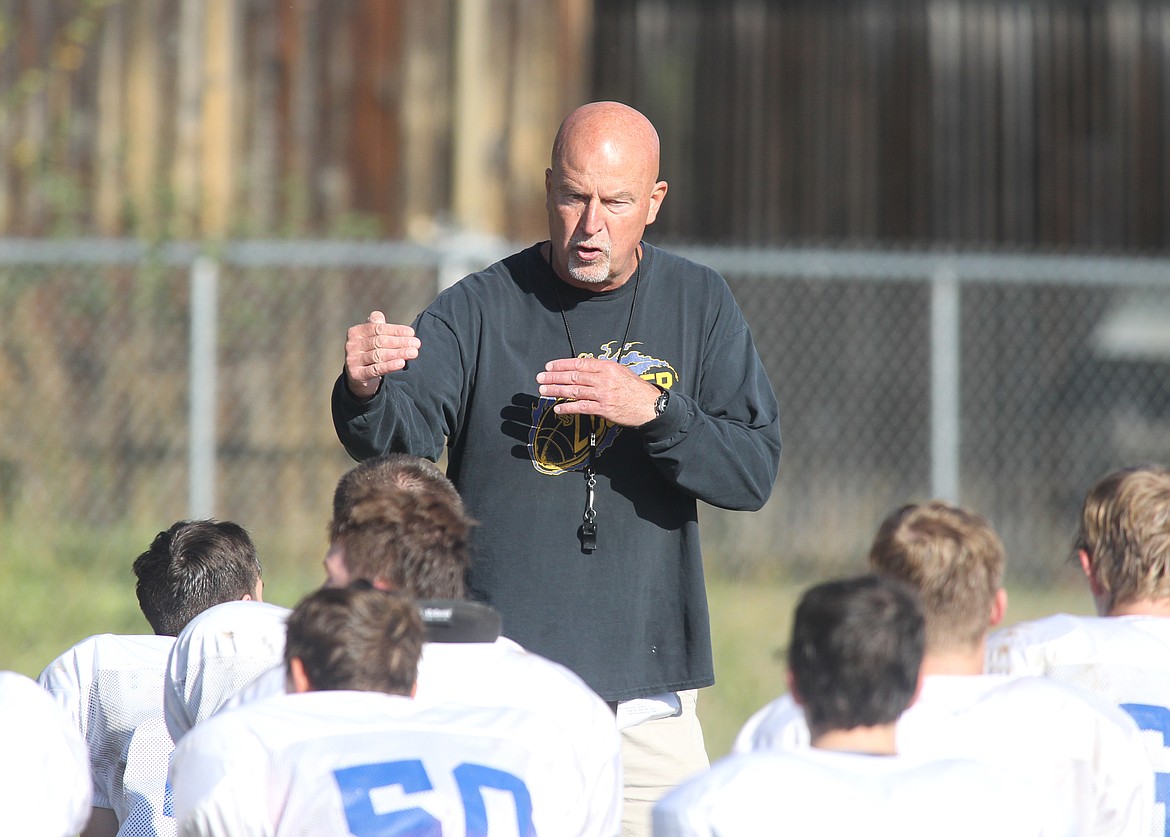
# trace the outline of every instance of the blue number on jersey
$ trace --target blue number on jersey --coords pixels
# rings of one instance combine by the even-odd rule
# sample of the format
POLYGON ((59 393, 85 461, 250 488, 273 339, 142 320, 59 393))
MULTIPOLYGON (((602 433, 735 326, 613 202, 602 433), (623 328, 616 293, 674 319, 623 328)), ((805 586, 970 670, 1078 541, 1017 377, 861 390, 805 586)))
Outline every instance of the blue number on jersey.
MULTIPOLYGON (((376 814, 369 794, 373 789, 398 785, 407 794, 430 791, 433 787, 421 760, 412 759, 357 766, 335 770, 334 775, 342 795, 342 801, 349 829, 355 837, 442 837, 441 822, 421 807, 376 814)), ((465 810, 465 830, 468 837, 479 837, 488 833, 486 808, 482 792, 485 787, 512 793, 515 804, 518 831, 522 835, 533 835, 531 796, 526 786, 519 777, 490 767, 464 763, 455 768, 454 774, 465 810)))
MULTIPOLYGON (((1162 733, 1163 746, 1170 746, 1170 710, 1165 707, 1142 704, 1128 703, 1121 704, 1121 708, 1130 714, 1141 729, 1162 733)), ((1155 773, 1155 800, 1164 806, 1165 818, 1163 834, 1170 837, 1170 773, 1155 773)))
POLYGON ((464 763, 458 766, 453 772, 462 797, 465 811, 467 837, 485 837, 489 833, 486 808, 482 792, 484 788, 491 788, 511 793, 515 803, 518 831, 524 837, 536 834, 532 822, 532 803, 528 789, 519 777, 503 771, 481 765, 464 763))

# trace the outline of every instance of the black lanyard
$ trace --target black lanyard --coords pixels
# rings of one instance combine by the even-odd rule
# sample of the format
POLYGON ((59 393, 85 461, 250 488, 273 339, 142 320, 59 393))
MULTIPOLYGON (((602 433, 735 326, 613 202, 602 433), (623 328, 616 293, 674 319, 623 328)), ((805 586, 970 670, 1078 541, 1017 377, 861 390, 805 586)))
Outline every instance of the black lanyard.
MULTIPOLYGON (((597 416, 589 416, 590 422, 589 447, 588 457, 584 471, 586 486, 586 502, 579 534, 583 552, 590 553, 595 552, 597 545, 597 514, 594 504, 596 484, 595 458, 597 443, 597 416)), ((628 346, 628 338, 635 310, 640 277, 640 248, 634 251, 637 263, 634 276, 635 282, 628 320, 616 362, 620 364, 628 346)), ((571 354, 574 358, 578 357, 558 285, 554 285, 558 304, 568 340, 571 354)))

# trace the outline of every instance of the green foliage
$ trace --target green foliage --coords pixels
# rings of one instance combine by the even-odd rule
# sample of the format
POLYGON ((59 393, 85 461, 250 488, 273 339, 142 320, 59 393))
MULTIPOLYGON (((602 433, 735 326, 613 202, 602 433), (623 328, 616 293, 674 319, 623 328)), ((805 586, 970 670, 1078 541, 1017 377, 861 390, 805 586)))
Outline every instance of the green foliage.
POLYGON ((134 597, 131 563, 153 534, 111 530, 85 530, 60 522, 31 531, 4 524, 0 530, 0 668, 19 671, 33 677, 50 661, 72 644, 91 634, 106 632, 141 633, 149 630, 134 597))

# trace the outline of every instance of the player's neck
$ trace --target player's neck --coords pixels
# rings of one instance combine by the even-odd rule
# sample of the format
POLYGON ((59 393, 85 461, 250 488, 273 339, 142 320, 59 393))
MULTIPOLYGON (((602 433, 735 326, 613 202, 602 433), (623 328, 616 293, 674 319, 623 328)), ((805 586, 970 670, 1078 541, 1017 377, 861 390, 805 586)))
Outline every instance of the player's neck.
POLYGON ((1170 617, 1170 598, 1147 598, 1115 604, 1106 614, 1111 617, 1130 616, 1141 616, 1170 617))
POLYGON ((895 730, 893 723, 884 725, 855 727, 850 729, 836 729, 813 733, 810 742, 814 748, 826 750, 871 755, 896 755, 895 730))
POLYGON ((984 647, 982 643, 975 650, 949 650, 941 652, 928 652, 924 657, 921 669, 924 676, 944 675, 953 676, 962 676, 979 675, 984 673, 984 647))

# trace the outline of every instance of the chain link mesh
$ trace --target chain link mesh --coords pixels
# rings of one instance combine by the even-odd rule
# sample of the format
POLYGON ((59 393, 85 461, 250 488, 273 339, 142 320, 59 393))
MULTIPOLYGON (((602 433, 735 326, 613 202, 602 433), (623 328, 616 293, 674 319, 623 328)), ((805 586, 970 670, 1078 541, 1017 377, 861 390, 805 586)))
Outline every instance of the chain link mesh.
MULTIPOLYGON (((860 567, 870 537, 883 516, 901 503, 929 499, 935 492, 939 326, 930 271, 885 252, 825 252, 810 261, 797 251, 756 252, 748 268, 735 252, 711 249, 689 253, 722 270, 745 312, 781 403, 784 450, 777 490, 762 512, 746 514, 704 508, 704 545, 711 571, 738 576, 809 571, 818 575, 860 567)), ((1145 260, 1066 260, 1020 272, 1021 257, 949 255, 958 290, 957 345, 957 500, 989 516, 1010 550, 1010 580, 1048 584, 1067 571, 1065 559, 1080 499, 1093 479, 1115 466, 1170 459, 1170 274, 1145 260)), ((47 523, 156 532, 188 513, 190 265, 182 259, 85 260, 85 245, 64 242, 23 263, 11 257, 0 268, 0 517, 5 526, 35 531, 47 523)), ((319 564, 332 488, 350 462, 335 438, 329 413, 329 388, 342 366, 345 329, 378 308, 392 321, 409 322, 435 295, 444 253, 351 248, 327 259, 302 257, 314 244, 300 241, 295 252, 278 243, 240 260, 227 253, 220 261, 216 332, 215 514, 244 523, 258 540, 295 544, 282 559, 310 567, 319 564)))

